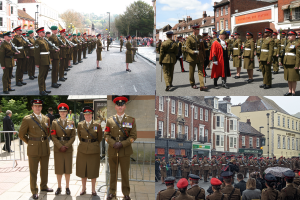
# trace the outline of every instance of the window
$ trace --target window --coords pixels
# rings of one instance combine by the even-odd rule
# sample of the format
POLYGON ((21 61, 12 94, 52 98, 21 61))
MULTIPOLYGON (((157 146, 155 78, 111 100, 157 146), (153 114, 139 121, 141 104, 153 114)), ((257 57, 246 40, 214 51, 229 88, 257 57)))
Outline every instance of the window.
POLYGON ((3 19, 4 18, 0 17, 0 26, 3 26, 3 19))
POLYGON ((280 139, 280 135, 278 135, 278 149, 282 148, 281 147, 280 139))
POLYGON ((203 127, 200 127, 199 125, 199 134, 202 139, 204 138, 204 136, 203 127))
POLYGON ((235 120, 233 120, 233 130, 236 131, 237 129, 237 121, 235 120))
POLYGON ((237 148, 237 139, 238 138, 234 137, 234 148, 237 148))
POLYGON ((171 138, 175 138, 175 124, 173 123, 171 123, 171 138))
POLYGON ((218 100, 216 99, 214 99, 214 108, 217 109, 218 109, 218 100))
POLYGON ((219 22, 217 22, 217 31, 219 31, 219 22))
POLYGON ((205 113, 205 121, 208 121, 208 110, 206 108, 205 113))
POLYGON ((228 20, 226 20, 225 23, 225 30, 228 30, 228 20))
POLYGON ((221 29, 222 31, 224 28, 224 21, 220 21, 221 29))
POLYGON ((242 136, 242 146, 245 146, 245 136, 242 136))
POLYGON ((287 128, 290 128, 290 119, 287 119, 287 128))
POLYGON ((224 127, 224 116, 221 116, 221 127, 224 127))
POLYGON ((188 126, 185 126, 185 134, 187 141, 188 139, 188 126))
POLYGON ((182 102, 178 102, 178 115, 182 115, 182 102))
POLYGON ((280 116, 278 116, 278 126, 280 126, 280 116))
POLYGON ((283 117, 283 127, 285 127, 285 117, 283 117))
POLYGON ((296 7, 298 8, 295 8, 295 19, 299 19, 300 17, 300 7, 296 7))
POLYGON ((182 125, 178 125, 178 134, 182 134, 182 125))
POLYGON ((216 116, 216 127, 220 127, 220 116, 216 116))
POLYGON ((194 115, 194 119, 197 119, 198 113, 198 107, 195 106, 194 115))
POLYGON ((290 138, 287 138, 287 148, 289 151, 290 147, 290 138))
POLYGON ((230 130, 233 130, 233 120, 230 120, 229 125, 230 123, 229 127, 230 125, 230 130))
POLYGON ((175 114, 175 100, 172 100, 171 103, 171 114, 175 114))
POLYGON ((3 10, 2 5, 2 1, 0 1, 0 10, 3 10))
POLYGON ((292 128, 294 131, 294 120, 292 120, 292 128))
POLYGON ((11 6, 11 14, 13 14, 13 6, 11 6))
POLYGON ((228 15, 228 6, 229 5, 225 6, 225 15, 228 15))
POLYGON ((216 11, 216 17, 219 17, 219 8, 217 8, 216 11))
POLYGON ((185 116, 188 117, 188 104, 185 103, 185 116))
POLYGON ((296 139, 296 150, 298 150, 298 139, 296 139))
POLYGON ((285 137, 283 137, 283 143, 282 148, 285 149, 285 137))
POLYGON ((159 111, 163 111, 163 97, 161 97, 163 96, 159 97, 159 111))
POLYGON ((227 113, 231 113, 231 105, 229 104, 227 104, 227 113))
POLYGON ((159 129, 161 132, 161 137, 163 137, 163 121, 159 121, 159 129))
POLYGON ((197 132, 197 127, 194 127, 194 141, 198 141, 198 138, 197 135, 198 137, 197 132))
POLYGON ((253 138, 251 137, 249 137, 249 146, 252 147, 253 147, 253 138))
POLYGON ((205 129, 205 137, 208 141, 208 131, 209 130, 205 129))
POLYGON ((202 20, 202 25, 204 25, 205 21, 206 20, 202 20))
POLYGON ((233 148, 233 137, 230 137, 230 148, 233 148))
POLYGON ((216 140, 216 146, 220 146, 220 135, 217 135, 216 140))
POLYGON ((290 16, 290 9, 286 9, 285 11, 284 9, 284 20, 289 20, 290 16))
POLYGON ((220 11, 221 9, 221 16, 223 16, 223 7, 221 7, 220 11))
POLYGON ((224 144, 224 135, 221 135, 221 145, 223 148, 224 144))
POLYGON ((294 150, 295 149, 294 144, 294 138, 292 138, 292 150, 294 150))
POLYGON ((298 122, 296 120, 296 130, 298 130, 298 122))
POLYGON ((214 23, 214 19, 211 19, 211 23, 214 23))
POLYGON ((260 147, 259 142, 259 138, 256 138, 256 147, 260 147))
POLYGON ((203 110, 204 109, 200 108, 200 120, 203 120, 203 110))

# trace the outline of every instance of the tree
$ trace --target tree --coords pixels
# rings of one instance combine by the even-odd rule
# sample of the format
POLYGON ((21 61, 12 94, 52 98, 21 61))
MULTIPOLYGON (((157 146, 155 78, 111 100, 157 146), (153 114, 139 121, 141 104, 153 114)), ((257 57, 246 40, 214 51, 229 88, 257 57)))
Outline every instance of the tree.
POLYGON ((84 25, 83 25, 85 20, 83 19, 85 19, 80 13, 73 10, 68 10, 66 11, 60 15, 60 17, 65 23, 67 27, 67 32, 73 32, 72 24, 75 28, 79 29, 84 27, 84 25))

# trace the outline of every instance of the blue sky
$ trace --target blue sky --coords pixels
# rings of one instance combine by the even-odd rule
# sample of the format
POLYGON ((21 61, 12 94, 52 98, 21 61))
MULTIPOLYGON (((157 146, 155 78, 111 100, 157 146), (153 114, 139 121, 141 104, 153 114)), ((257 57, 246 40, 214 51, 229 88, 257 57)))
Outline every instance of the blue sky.
POLYGON ((163 27, 168 24, 169 24, 173 27, 178 21, 179 19, 186 18, 186 16, 191 16, 192 20, 193 19, 201 18, 203 14, 203 11, 206 11, 207 15, 213 16, 213 7, 214 2, 218 2, 222 0, 157 0, 156 5, 156 28, 159 29, 163 27))

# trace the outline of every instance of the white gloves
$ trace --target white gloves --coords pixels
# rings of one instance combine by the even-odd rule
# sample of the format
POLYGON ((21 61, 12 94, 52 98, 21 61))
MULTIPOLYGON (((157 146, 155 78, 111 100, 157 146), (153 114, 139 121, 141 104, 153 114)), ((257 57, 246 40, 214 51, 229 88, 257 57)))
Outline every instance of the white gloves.
POLYGON ((218 61, 214 61, 216 62, 213 62, 213 64, 218 65, 218 61))

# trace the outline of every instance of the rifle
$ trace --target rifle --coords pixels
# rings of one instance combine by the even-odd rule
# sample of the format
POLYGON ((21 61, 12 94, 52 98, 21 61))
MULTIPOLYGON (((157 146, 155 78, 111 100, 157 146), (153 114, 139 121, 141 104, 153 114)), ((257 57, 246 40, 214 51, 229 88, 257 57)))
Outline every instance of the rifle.
POLYGON ((17 53, 21 53, 20 52, 12 42, 12 40, 10 40, 10 43, 14 51, 16 51, 17 53))
POLYGON ((29 45, 32 46, 33 44, 27 39, 22 36, 24 35, 20 35, 23 40, 29 45))
POLYGON ((45 37, 44 36, 44 40, 51 46, 51 48, 57 49, 55 50, 61 50, 59 48, 54 45, 56 44, 54 44, 45 37))
POLYGON ((66 46, 66 43, 63 43, 63 42, 60 37, 59 38, 56 34, 58 40, 60 41, 63 46, 66 46))

